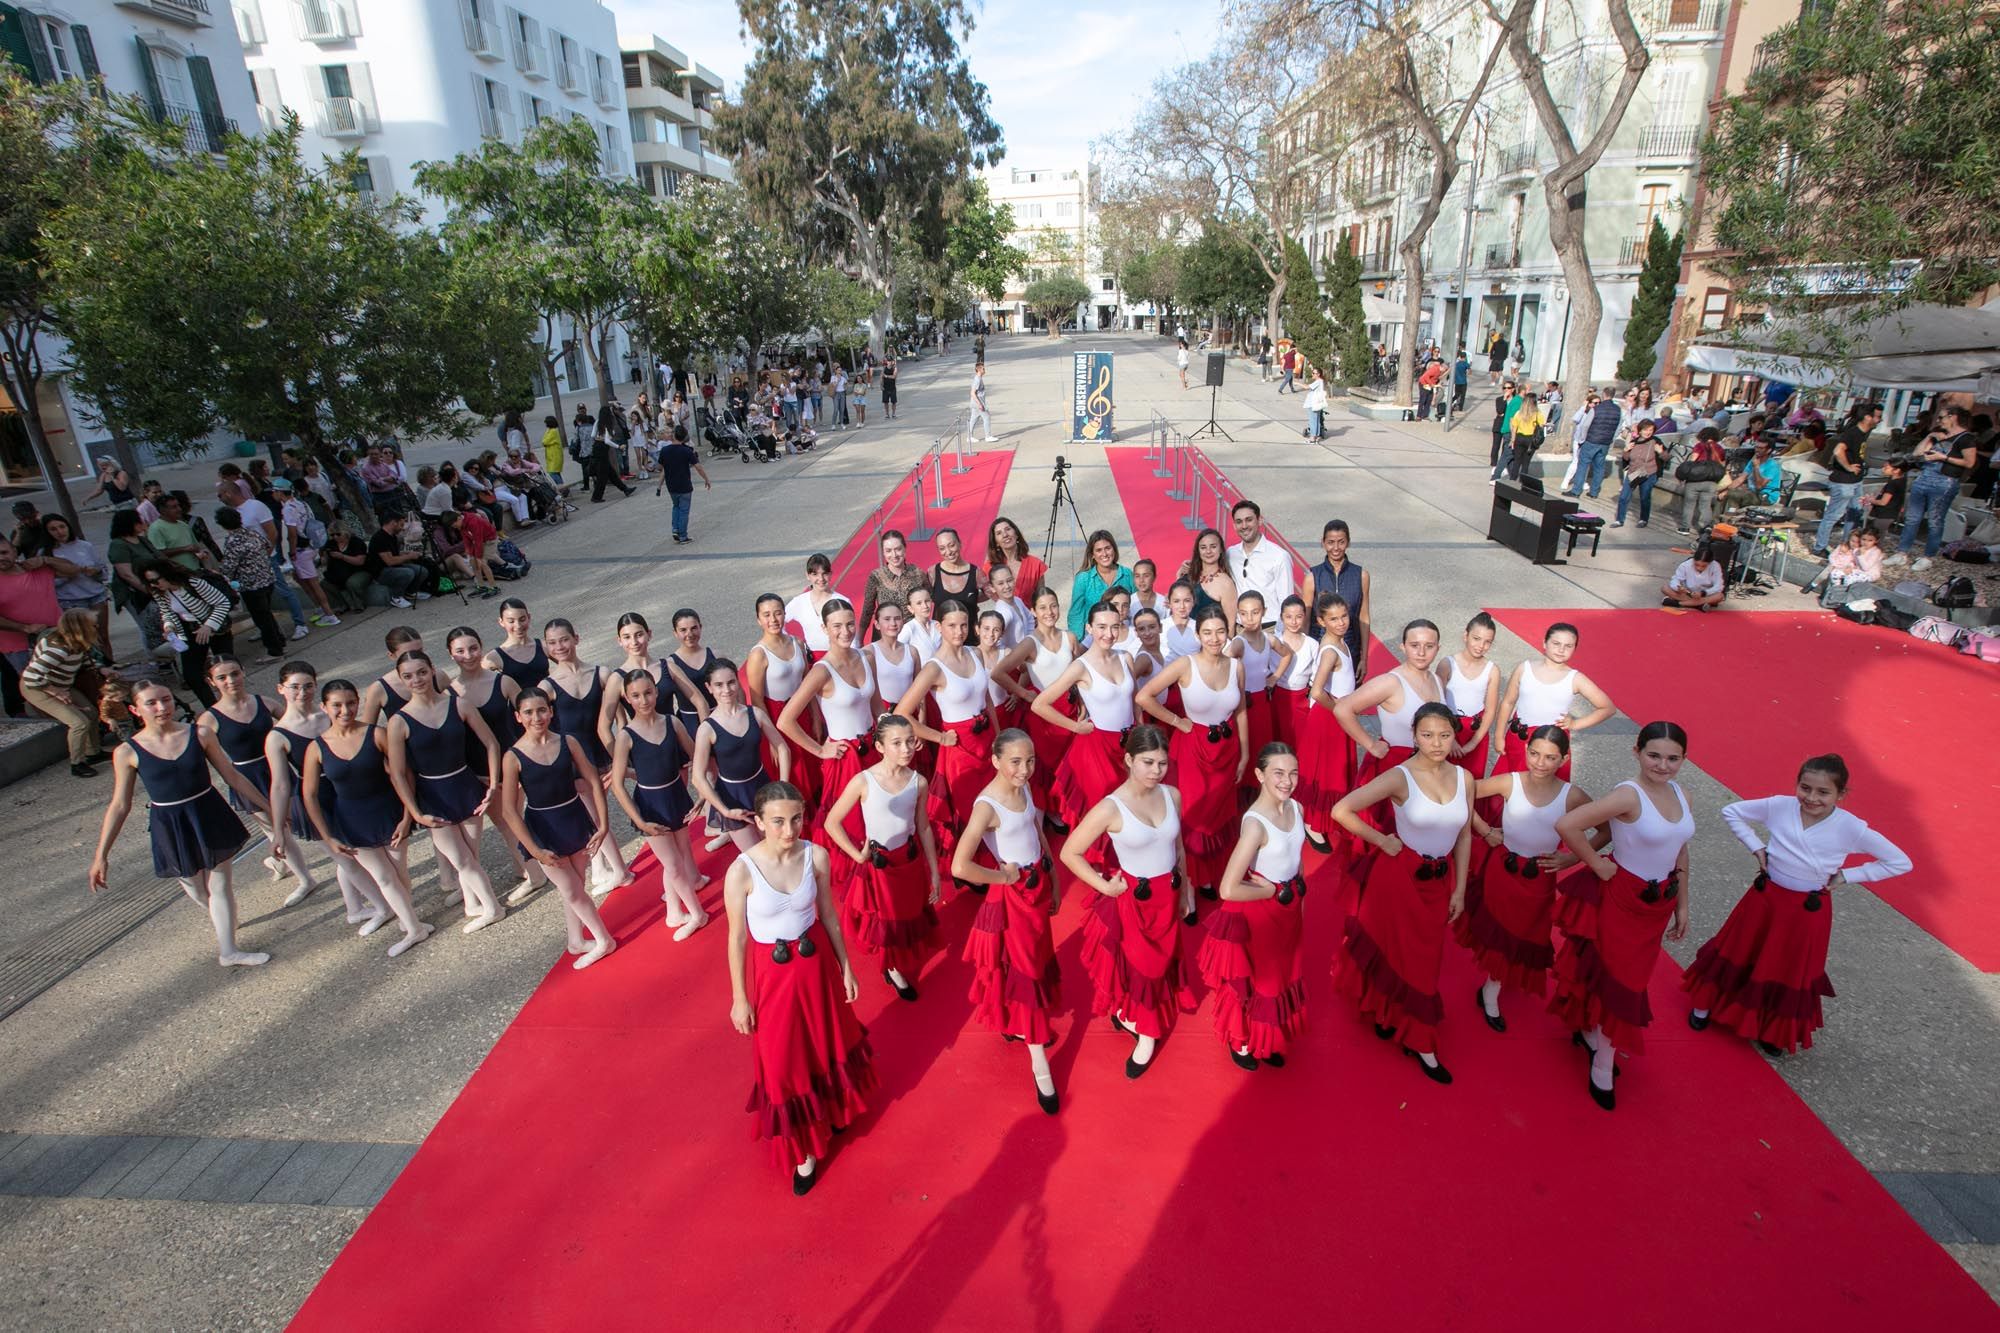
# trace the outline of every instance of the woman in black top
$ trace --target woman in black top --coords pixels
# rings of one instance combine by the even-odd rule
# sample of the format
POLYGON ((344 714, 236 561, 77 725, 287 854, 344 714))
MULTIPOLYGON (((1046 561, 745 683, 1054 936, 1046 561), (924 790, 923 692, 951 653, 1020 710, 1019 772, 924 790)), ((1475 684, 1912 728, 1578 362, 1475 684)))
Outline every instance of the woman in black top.
POLYGON ((881 375, 882 385, 882 400, 885 417, 889 419, 895 419, 897 415, 898 394, 897 383, 897 365, 894 357, 890 356, 884 362, 881 375))
POLYGON ((943 604, 948 600, 956 602, 970 612, 976 612, 979 600, 978 569, 963 559, 961 539, 953 528, 940 528, 936 534, 935 541, 939 559, 930 572, 932 594, 942 613, 943 604))

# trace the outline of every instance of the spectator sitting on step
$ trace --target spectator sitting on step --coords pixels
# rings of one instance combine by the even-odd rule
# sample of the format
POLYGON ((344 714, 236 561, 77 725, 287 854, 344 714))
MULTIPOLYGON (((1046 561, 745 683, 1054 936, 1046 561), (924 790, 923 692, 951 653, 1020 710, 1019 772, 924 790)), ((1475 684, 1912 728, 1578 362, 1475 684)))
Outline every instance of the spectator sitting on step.
POLYGON ((1753 455, 1740 472, 1728 476, 1717 491, 1721 512, 1728 513, 1733 507, 1774 506, 1778 503, 1782 488, 1783 472, 1776 458, 1773 441, 1760 438, 1756 443, 1753 455))
POLYGON ((1863 526, 1850 530, 1847 541, 1830 549, 1827 581, 1820 594, 1821 606, 1830 606, 1847 599, 1836 596, 1836 590, 1880 582, 1884 559, 1881 534, 1873 528, 1863 526))
POLYGON ((1694 551, 1691 558, 1682 562, 1662 590, 1663 606, 1707 612, 1722 604, 1725 593, 1723 565, 1711 543, 1704 543, 1694 551))

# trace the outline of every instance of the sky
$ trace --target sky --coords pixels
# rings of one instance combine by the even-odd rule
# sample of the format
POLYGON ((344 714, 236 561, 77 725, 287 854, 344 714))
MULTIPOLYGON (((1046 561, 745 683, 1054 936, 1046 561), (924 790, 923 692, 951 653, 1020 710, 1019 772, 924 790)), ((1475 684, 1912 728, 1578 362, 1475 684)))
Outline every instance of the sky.
MULTIPOLYGON (((1094 0, 1081 4, 1052 0, 988 0, 976 10, 976 25, 967 49, 973 72, 990 90, 994 117, 1003 130, 1008 164, 1024 167, 1061 167, 1082 164, 1093 142, 1122 128, 1138 110, 1157 75, 1206 54, 1215 42, 1222 0, 1195 0, 1171 7, 1139 0, 1094 0)), ((624 34, 648 29, 723 77, 733 95, 751 53, 740 35, 735 6, 727 0, 609 0, 624 34)))

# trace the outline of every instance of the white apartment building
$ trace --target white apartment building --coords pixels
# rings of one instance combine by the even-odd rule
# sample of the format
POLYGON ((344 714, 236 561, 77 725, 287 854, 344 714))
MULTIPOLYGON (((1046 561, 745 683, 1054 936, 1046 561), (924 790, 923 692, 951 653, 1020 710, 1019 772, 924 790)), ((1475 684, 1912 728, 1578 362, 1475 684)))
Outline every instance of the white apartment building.
MULTIPOLYGON (((257 125, 257 109, 227 0, 51 0, 0 6, 0 53, 36 83, 95 78, 112 91, 141 98, 158 120, 182 127, 190 150, 217 149, 228 132, 257 125)), ((69 396, 61 372, 63 345, 49 338, 42 351, 50 372, 42 382, 39 405, 49 443, 65 476, 89 472, 88 457, 109 434, 69 396)), ((38 484, 42 478, 15 408, 0 387, 0 484, 38 484)))
MULTIPOLYGON (((1120 302, 1113 277, 1099 271, 1101 263, 1092 216, 1092 174, 1088 167, 1051 168, 995 166, 983 171, 992 203, 1012 207, 1014 227, 1008 243, 1033 256, 1048 237, 1059 237, 1068 247, 1076 271, 1092 290, 1093 300, 1078 310, 1079 327, 1112 328, 1120 320, 1120 302)), ((981 301, 980 314, 998 327, 1022 329, 1035 320, 1022 299, 1030 276, 1013 274, 1001 302, 981 301)))
POLYGON ((709 141, 713 126, 711 104, 724 92, 722 78, 658 36, 621 34, 619 40, 635 175, 647 192, 657 198, 674 198, 683 180, 694 178, 733 183, 735 170, 728 159, 712 151, 709 141))
MULTIPOLYGON (((1503 54, 1460 148, 1467 161, 1426 242, 1422 334, 1451 350, 1463 339, 1477 360, 1491 330, 1523 346, 1528 377, 1559 380, 1568 370, 1564 348, 1571 296, 1548 236, 1548 214, 1539 174, 1554 161, 1513 63, 1503 54)), ((1647 40, 1650 64, 1610 146, 1586 179, 1585 237, 1604 311, 1589 374, 1609 381, 1620 356, 1651 223, 1658 217, 1670 234, 1682 227, 1696 181, 1696 159, 1734 0, 1633 0, 1634 19, 1647 40)), ((1397 248, 1421 205, 1429 168, 1414 138, 1390 125, 1326 157, 1300 226, 1302 242, 1321 271, 1337 243, 1361 255, 1365 293, 1402 307, 1408 298, 1397 248)), ((1593 131, 1622 71, 1623 58, 1600 0, 1578 0, 1537 14, 1533 40, 1545 63, 1548 83, 1580 141, 1593 131)), ((1470 84, 1496 31, 1477 0, 1417 0, 1423 30, 1451 40, 1451 79, 1470 84)), ((1303 152, 1318 151, 1307 105, 1294 118, 1303 152)), ((1399 343, 1400 322, 1377 327, 1377 342, 1399 343)), ((1327 77, 1342 78, 1343 65, 1335 61, 1327 77)))

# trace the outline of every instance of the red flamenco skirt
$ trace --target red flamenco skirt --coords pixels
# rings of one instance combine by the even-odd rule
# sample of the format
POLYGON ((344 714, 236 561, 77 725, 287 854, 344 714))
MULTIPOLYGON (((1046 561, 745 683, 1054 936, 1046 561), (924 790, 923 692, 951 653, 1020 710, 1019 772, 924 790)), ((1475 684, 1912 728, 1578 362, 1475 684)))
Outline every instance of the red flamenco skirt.
MULTIPOLYGON (((1486 753, 1483 741, 1480 749, 1453 756, 1451 762, 1464 769, 1473 782, 1486 775, 1481 771, 1486 753)), ((1483 718, 1482 714, 1456 717, 1454 740, 1454 745, 1466 745, 1477 731, 1483 718)))
POLYGON ((1238 825, 1235 784, 1240 741, 1233 733, 1218 740, 1210 740, 1208 726, 1197 723, 1189 732, 1172 731, 1169 748, 1182 800, 1180 821, 1189 870, 1196 886, 1216 887, 1227 867, 1238 825))
POLYGON ((1301 739, 1294 745, 1299 755, 1301 773, 1296 793, 1308 829, 1328 840, 1346 839, 1347 833, 1333 820, 1331 807, 1355 787, 1354 746, 1329 709, 1313 706, 1304 712, 1301 739))
MULTIPOLYGON (((799 789, 809 809, 814 808, 819 802, 821 795, 821 762, 818 757, 793 745, 791 749, 790 782, 799 789)), ((762 746, 762 760, 766 774, 776 775, 780 771, 771 739, 767 737, 762 746)), ((773 725, 772 736, 777 735, 776 724, 786 702, 767 698, 765 702, 766 711, 773 725)))
MULTIPOLYGON (((1030 785, 1037 809, 1052 810, 1051 793, 1055 773, 1069 746, 1076 738, 1071 731, 1053 726, 1030 709, 1024 723, 1034 746, 1036 762, 1030 785)), ((1070 695, 1065 695, 1054 701, 1053 709, 1066 719, 1074 719, 1078 712, 1070 695)))
MULTIPOLYGON (((1413 757, 1414 747, 1391 745, 1380 759, 1363 751, 1355 779, 1355 787, 1362 786, 1413 757)), ((1394 832, 1393 803, 1386 798, 1360 812, 1362 819, 1377 831, 1394 832)))
POLYGON ((815 922, 804 938, 814 946, 810 957, 802 956, 797 945, 790 946, 788 962, 774 963, 772 945, 750 943, 750 988, 755 1016, 752 1044, 754 1076, 747 1109, 753 1116, 754 1138, 770 1140, 772 1162, 786 1171, 828 1153, 832 1125, 846 1126, 866 1109, 864 1095, 875 1085, 867 1032, 845 1000, 840 971, 823 927, 815 922))
POLYGON ((948 862, 978 796, 993 779, 992 750, 995 734, 984 713, 963 721, 943 723, 940 730, 957 738, 956 744, 937 746, 935 770, 930 782, 928 813, 941 862, 948 862))
MULTIPOLYGON (((1302 742, 1305 735, 1309 701, 1309 692, 1303 689, 1295 690, 1277 687, 1271 691, 1274 739, 1284 742, 1292 748, 1295 754, 1300 754, 1302 742)), ((1253 760, 1257 752, 1253 749, 1253 760)))
POLYGON ((1279 738, 1277 730, 1277 706, 1267 691, 1255 691, 1248 694, 1246 700, 1246 722, 1249 744, 1248 748, 1249 762, 1237 786, 1240 795, 1254 795, 1257 786, 1255 764, 1264 747, 1279 738))
POLYGON ((1127 774, 1123 753, 1123 738, 1120 732, 1094 729, 1087 735, 1070 734, 1051 783, 1051 795, 1057 815, 1063 823, 1073 828, 1099 802, 1123 782, 1127 774))
POLYGON ((1120 1016, 1135 1026, 1140 1036, 1162 1039, 1172 1032, 1186 989, 1181 971, 1179 890, 1171 874, 1145 879, 1118 870, 1115 874, 1129 887, 1122 895, 1097 897, 1083 926, 1082 960, 1093 985, 1095 1011, 1120 1016), (1142 900, 1138 895, 1143 886, 1148 896, 1142 900))
POLYGON ((1653 1019, 1647 989, 1661 950, 1661 938, 1675 906, 1662 890, 1653 904, 1641 900, 1646 883, 1621 866, 1608 883, 1587 872, 1566 877, 1559 886, 1554 919, 1567 937, 1553 967, 1555 986, 1548 1010, 1577 1032, 1601 1027, 1619 1051, 1638 1055, 1645 1050, 1644 1030, 1653 1019))
POLYGON ((1509 853, 1503 848, 1489 848, 1468 879, 1465 910, 1453 925, 1455 940, 1470 951, 1488 976, 1503 986, 1543 997, 1547 992, 1547 975, 1556 955, 1551 938, 1556 878, 1531 858, 1515 858, 1515 869, 1508 869, 1509 853))
MULTIPOLYGON (((850 858, 840 853, 825 833, 825 816, 850 782, 872 763, 871 743, 865 738, 847 740, 847 750, 837 759, 819 761, 822 800, 813 808, 811 841, 829 850, 832 882, 829 886, 835 901, 845 908, 856 891, 859 869, 850 858)), ((866 840, 859 805, 849 813, 844 827, 857 846, 866 840)), ((843 916, 843 923, 851 930, 854 924, 851 916, 843 916)))
MULTIPOLYGON (((1047 1045, 1051 1037, 1050 1017, 1060 998, 1060 973, 1051 938, 1053 869, 1045 864, 1027 868, 1016 883, 991 886, 974 920, 962 956, 974 969, 968 998, 973 1006, 971 1020, 1002 1034, 1020 1037, 1030 1044, 1047 1045)), ((982 849, 978 859, 991 868, 995 861, 982 849)))
POLYGON ((1358 873, 1360 898, 1357 910, 1346 922, 1343 945, 1334 962, 1333 975, 1338 992, 1357 1003, 1362 1015, 1381 1027, 1391 1028, 1401 1044, 1420 1053, 1437 1051, 1437 1028, 1444 1014, 1438 986, 1453 880, 1447 858, 1444 873, 1426 881, 1415 878, 1424 858, 1409 850, 1394 857, 1371 855, 1358 873))
MULTIPOLYGON (((913 766, 928 779, 934 778, 940 758, 939 746, 926 744, 920 746, 913 761, 913 766)), ((944 725, 934 695, 925 695, 922 721, 926 727, 935 731, 944 730, 944 725)), ((886 711, 893 711, 896 704, 890 703, 886 711)))
POLYGON ((1284 1053, 1305 1025, 1305 992, 1301 951, 1303 883, 1302 878, 1291 886, 1297 895, 1288 906, 1276 898, 1226 903, 1208 919, 1207 934, 1197 958, 1201 978, 1216 994, 1214 1023, 1217 1035, 1232 1052, 1246 1049, 1258 1059, 1284 1053))
POLYGON ((883 965, 914 981, 926 960, 940 948, 938 915, 929 900, 932 887, 928 865, 915 838, 900 847, 879 852, 889 863, 885 868, 871 864, 856 866, 851 895, 846 905, 851 937, 864 953, 881 955, 883 965))
POLYGON ((1812 1046, 1812 1034, 1823 1025, 1822 999, 1836 994, 1825 971, 1833 917, 1833 898, 1825 892, 1800 893, 1767 883, 1761 874, 1735 907, 1720 932, 1700 949, 1694 962, 1685 971, 1682 984, 1697 1008, 1709 1010, 1713 1024, 1791 1052, 1812 1046))

